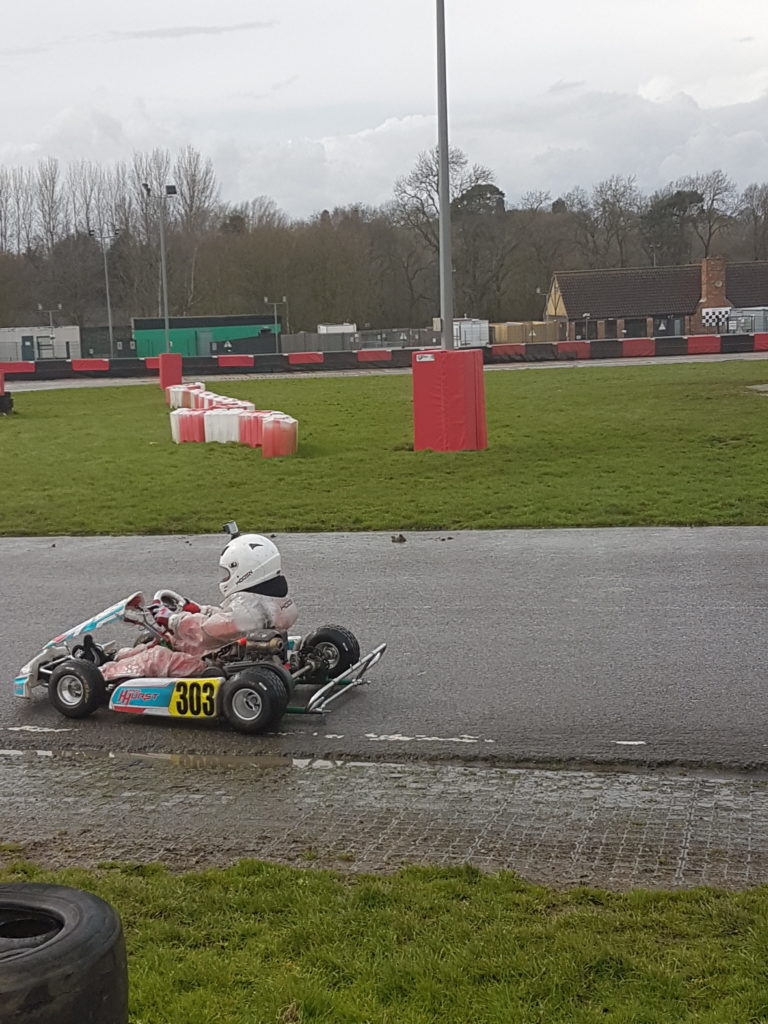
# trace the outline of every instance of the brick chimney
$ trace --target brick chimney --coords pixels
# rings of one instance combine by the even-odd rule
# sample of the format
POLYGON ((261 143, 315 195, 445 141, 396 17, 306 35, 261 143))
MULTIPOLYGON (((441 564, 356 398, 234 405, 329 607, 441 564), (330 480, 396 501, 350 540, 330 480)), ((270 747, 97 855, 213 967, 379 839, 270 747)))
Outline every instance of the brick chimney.
POLYGON ((703 310, 729 308, 731 305, 727 298, 726 291, 726 268, 725 257, 704 257, 701 266, 701 298, 691 319, 690 330, 695 333, 713 330, 712 324, 704 324, 703 317, 703 310))
POLYGON ((731 307, 726 295, 726 265, 724 256, 706 257, 702 262, 701 271, 701 296, 700 307, 705 308, 720 308, 731 307))

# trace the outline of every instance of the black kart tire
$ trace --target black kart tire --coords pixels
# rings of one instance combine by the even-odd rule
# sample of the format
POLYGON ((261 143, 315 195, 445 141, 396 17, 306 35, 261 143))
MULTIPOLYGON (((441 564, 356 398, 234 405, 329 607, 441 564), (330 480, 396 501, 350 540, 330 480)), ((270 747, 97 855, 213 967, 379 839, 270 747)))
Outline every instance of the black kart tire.
POLYGON ((330 680, 340 676, 360 660, 360 647, 358 641, 352 632, 343 627, 335 625, 326 625, 314 631, 304 638, 301 647, 301 652, 305 654, 318 648, 325 653, 332 654, 328 672, 330 680))
POLYGON ((3 1024, 128 1024, 128 986, 126 957, 121 920, 114 909, 92 894, 61 886, 37 884, 0 884, 0 1019, 3 1024))
POLYGON ((73 658, 63 663, 52 672, 48 685, 48 694, 50 702, 61 714, 68 718, 79 719, 87 717, 107 702, 106 684, 98 667, 91 661, 73 658))
POLYGON ((280 711, 281 717, 290 702, 291 696, 293 692, 294 683, 291 675, 286 669, 279 665, 271 663, 266 663, 263 665, 259 665, 259 669, 265 669, 272 672, 279 685, 278 689, 282 696, 280 701, 281 709, 280 711))
POLYGON ((222 713, 227 722, 237 731, 249 735, 254 735, 266 732, 280 721, 287 705, 283 681, 278 676, 271 666, 253 666, 226 680, 221 689, 222 713))

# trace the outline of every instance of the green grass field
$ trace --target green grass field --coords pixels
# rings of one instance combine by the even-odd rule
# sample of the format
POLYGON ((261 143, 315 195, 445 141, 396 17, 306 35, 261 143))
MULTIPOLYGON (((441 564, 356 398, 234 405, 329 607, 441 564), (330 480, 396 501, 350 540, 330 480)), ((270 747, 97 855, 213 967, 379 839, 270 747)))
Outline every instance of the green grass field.
POLYGON ((638 892, 618 895, 589 890, 555 891, 526 884, 510 874, 484 876, 472 869, 410 869, 391 877, 353 877, 245 862, 229 870, 174 877, 155 867, 113 867, 94 872, 68 871, 52 877, 26 864, 0 871, 0 881, 55 881, 94 891, 119 909, 126 929, 131 987, 131 1024, 512 1024, 758 1024, 768 1019, 768 888, 734 894, 705 889, 678 894, 638 892))
POLYGON ((490 450, 482 453, 412 453, 411 378, 402 376, 213 383, 213 389, 291 413, 301 421, 300 455, 289 459, 263 460, 260 453, 235 445, 172 445, 166 407, 157 386, 23 393, 16 395, 17 416, 0 419, 0 534, 11 535, 217 532, 225 519, 235 518, 260 531, 391 530, 687 524, 768 524, 768 399, 746 389, 748 385, 768 381, 768 364, 756 361, 618 368, 558 369, 486 374, 490 450))

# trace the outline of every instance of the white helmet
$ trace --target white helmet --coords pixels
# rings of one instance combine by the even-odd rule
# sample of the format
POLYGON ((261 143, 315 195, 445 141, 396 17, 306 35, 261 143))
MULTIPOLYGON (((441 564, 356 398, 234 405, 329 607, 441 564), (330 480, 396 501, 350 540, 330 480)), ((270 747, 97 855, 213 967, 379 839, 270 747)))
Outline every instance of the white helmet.
POLYGON ((233 538, 223 551, 219 562, 220 570, 220 580, 219 587, 222 595, 226 598, 238 592, 249 589, 281 574, 281 557, 278 549, 274 543, 266 537, 255 534, 246 534, 233 538))

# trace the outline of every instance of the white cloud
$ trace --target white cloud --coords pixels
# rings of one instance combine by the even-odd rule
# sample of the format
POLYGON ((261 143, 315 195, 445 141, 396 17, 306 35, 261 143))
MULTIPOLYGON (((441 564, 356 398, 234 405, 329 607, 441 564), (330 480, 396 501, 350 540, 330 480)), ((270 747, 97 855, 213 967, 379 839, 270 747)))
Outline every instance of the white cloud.
MULTIPOLYGON (((235 201, 266 192, 295 214, 355 201, 378 203, 390 197, 392 184, 435 139, 434 5, 404 0, 360 4, 359 0, 260 0, 255 17, 253 0, 196 0, 193 17, 187 0, 133 0, 127 7, 94 0, 34 0, 4 12, 5 50, 0 50, 0 90, 15 99, 0 111, 0 160, 29 162, 41 155, 109 161, 129 157, 133 149, 193 145, 214 159, 225 197, 235 201)), ((728 11, 731 34, 723 34, 722 8, 695 0, 655 0, 619 5, 613 0, 556 1, 529 8, 523 21, 516 6, 499 0, 447 1, 452 141, 493 169, 511 201, 533 187, 560 193, 579 183, 588 185, 612 173, 634 174, 647 189, 678 176, 721 165, 742 184, 768 177, 768 70, 762 57, 768 42, 763 0, 731 0, 728 11)))

